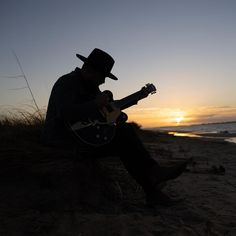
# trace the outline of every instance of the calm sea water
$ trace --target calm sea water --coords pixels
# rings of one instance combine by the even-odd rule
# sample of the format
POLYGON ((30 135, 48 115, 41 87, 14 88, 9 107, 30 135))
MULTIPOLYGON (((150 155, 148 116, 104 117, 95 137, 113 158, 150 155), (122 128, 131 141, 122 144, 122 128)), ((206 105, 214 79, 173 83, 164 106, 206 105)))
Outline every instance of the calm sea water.
POLYGON ((173 126, 156 128, 156 130, 172 132, 176 132, 181 136, 185 136, 198 137, 204 134, 219 134, 226 137, 225 140, 236 143, 236 122, 231 122, 229 123, 221 123, 215 124, 217 123, 211 124, 204 124, 185 126, 173 126), (232 136, 231 137, 227 137, 228 136, 232 136))

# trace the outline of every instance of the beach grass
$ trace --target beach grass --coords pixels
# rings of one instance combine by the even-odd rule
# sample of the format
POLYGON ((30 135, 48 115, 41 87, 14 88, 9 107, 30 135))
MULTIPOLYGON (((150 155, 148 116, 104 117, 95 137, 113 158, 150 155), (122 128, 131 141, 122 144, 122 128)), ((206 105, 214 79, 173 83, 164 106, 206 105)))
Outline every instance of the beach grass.
POLYGON ((12 112, 8 112, 8 114, 6 115, 2 115, 0 118, 0 127, 34 127, 42 126, 44 122, 45 118, 45 112, 43 111, 33 111, 33 112, 21 109, 17 109, 16 111, 12 112))

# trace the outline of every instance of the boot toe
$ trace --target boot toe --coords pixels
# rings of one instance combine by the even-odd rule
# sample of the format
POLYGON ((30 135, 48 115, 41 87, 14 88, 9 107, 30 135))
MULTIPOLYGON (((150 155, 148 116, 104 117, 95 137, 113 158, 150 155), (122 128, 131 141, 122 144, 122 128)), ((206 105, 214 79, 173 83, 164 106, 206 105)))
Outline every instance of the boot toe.
POLYGON ((146 197, 146 202, 147 206, 152 207, 158 206, 162 206, 169 207, 175 205, 183 200, 179 199, 173 199, 169 197, 169 196, 164 193, 160 191, 157 191, 151 194, 148 194, 146 197))

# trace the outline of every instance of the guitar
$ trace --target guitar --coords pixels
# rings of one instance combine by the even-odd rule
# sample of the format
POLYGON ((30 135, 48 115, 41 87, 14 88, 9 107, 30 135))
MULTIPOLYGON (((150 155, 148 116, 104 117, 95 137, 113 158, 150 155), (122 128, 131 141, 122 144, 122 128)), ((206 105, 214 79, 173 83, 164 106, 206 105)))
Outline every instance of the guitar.
POLYGON ((105 107, 101 110, 99 116, 101 115, 104 119, 102 121, 98 119, 99 120, 93 120, 89 119, 86 121, 79 121, 73 124, 69 124, 69 126, 74 135, 78 138, 84 143, 96 147, 104 145, 110 142, 113 138, 115 134, 115 130, 117 123, 117 119, 121 116, 121 111, 127 108, 136 104, 140 100, 146 97, 150 94, 154 94, 156 91, 156 87, 152 84, 148 83, 140 90, 130 95, 119 100, 112 101, 109 105, 105 107))

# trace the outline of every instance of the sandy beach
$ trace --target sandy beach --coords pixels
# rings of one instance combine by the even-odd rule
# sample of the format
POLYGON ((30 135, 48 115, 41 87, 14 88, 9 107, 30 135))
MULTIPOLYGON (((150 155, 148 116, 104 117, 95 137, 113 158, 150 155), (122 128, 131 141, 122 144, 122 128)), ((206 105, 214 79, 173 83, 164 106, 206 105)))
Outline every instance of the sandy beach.
POLYGON ((117 194, 110 197, 111 201, 100 201, 93 205, 82 205, 76 203, 75 182, 71 171, 73 164, 69 159, 63 158, 60 152, 60 159, 48 154, 50 150, 43 149, 37 145, 37 138, 31 134, 22 140, 21 132, 14 136, 1 136, 1 152, 0 161, 1 167, 0 194, 0 235, 58 235, 95 236, 102 235, 133 236, 186 235, 236 235, 236 144, 226 142, 221 139, 178 137, 161 133, 146 131, 139 131, 140 135, 151 154, 153 158, 158 160, 163 165, 169 165, 184 159, 191 160, 186 171, 182 176, 175 180, 167 183, 163 191, 172 196, 183 200, 171 207, 162 207, 150 208, 145 205, 142 189, 129 177, 117 158, 112 157, 104 162, 108 165, 107 174, 112 173, 109 178, 113 184, 114 189, 109 191, 117 194), (48 177, 42 185, 44 174, 50 173, 52 184, 48 184, 48 177))

